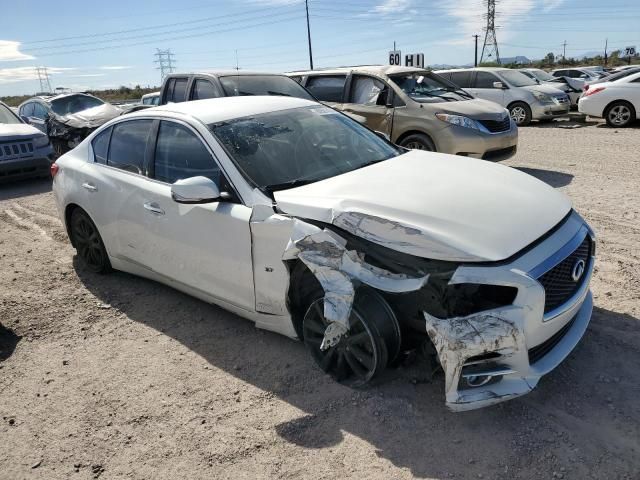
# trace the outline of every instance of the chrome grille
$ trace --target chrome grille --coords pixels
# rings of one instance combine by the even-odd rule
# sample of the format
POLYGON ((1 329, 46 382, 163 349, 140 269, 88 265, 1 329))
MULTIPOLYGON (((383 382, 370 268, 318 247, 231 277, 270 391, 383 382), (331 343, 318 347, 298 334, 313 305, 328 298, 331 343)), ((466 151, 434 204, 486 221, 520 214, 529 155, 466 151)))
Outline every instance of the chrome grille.
POLYGON ((550 270, 539 277, 538 280, 543 286, 545 290, 545 304, 544 313, 551 311, 569 300, 579 289, 588 277, 588 271, 592 249, 592 240, 588 234, 580 245, 567 257, 550 270), (576 282, 572 277, 572 272, 574 267, 579 260, 585 261, 585 270, 581 277, 576 282))
POLYGON ((0 161, 13 159, 18 158, 24 158, 33 156, 33 143, 29 141, 22 142, 16 142, 0 143, 0 161))

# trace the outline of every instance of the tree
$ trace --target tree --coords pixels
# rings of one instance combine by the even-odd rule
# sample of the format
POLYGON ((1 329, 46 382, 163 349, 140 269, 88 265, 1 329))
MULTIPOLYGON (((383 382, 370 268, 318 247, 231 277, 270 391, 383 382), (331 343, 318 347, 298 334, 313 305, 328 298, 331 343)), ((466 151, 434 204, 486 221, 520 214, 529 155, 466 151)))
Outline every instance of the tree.
POLYGON ((546 64, 551 66, 555 64, 555 57, 553 53, 551 52, 550 52, 545 56, 544 61, 546 64))

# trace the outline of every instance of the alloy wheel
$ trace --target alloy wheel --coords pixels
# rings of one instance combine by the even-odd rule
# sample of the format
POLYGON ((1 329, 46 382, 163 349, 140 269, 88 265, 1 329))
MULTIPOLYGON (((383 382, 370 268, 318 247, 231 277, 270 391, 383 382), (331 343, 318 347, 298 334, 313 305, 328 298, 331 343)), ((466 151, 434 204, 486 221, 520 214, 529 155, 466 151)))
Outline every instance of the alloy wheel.
POLYGON ((84 214, 74 215, 73 230, 73 237, 75 245, 79 255, 90 269, 94 271, 99 271, 103 270, 106 260, 105 252, 98 231, 88 217, 84 214))
POLYGON ((609 120, 612 124, 620 126, 628 123, 631 117, 631 112, 628 106, 624 105, 617 105, 609 110, 608 116, 609 120))
POLYGON ((413 150, 421 150, 432 151, 432 149, 425 145, 419 142, 413 141, 412 141, 405 144, 405 148, 413 150))
POLYGON ((524 108, 525 107, 517 106, 511 109, 510 113, 511 117, 516 124, 519 125, 522 123, 526 120, 527 114, 524 108))

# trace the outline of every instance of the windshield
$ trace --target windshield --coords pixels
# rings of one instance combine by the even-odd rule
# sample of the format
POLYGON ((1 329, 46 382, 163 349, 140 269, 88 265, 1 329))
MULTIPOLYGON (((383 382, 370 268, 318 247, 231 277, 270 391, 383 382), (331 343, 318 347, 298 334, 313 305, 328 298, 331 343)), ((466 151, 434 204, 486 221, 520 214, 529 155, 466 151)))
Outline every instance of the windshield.
POLYGON ((497 72, 504 80, 512 86, 516 87, 520 87, 537 85, 537 82, 529 77, 518 71, 512 70, 502 70, 497 72))
POLYGON ((280 190, 336 176, 402 154, 401 150, 350 118, 327 107, 315 105, 236 119, 209 125, 210 129, 226 150, 238 168, 249 182, 266 191, 280 190))
POLYGON ((552 81, 557 80, 557 78, 542 70, 538 69, 534 69, 526 71, 531 74, 537 79, 541 81, 552 81))
POLYGON ((415 72, 404 74, 391 75, 389 78, 410 97, 417 102, 449 101, 453 100, 457 101, 462 100, 467 100, 473 98, 471 95, 461 90, 458 86, 431 72, 423 71, 425 72, 415 72))
POLYGON ((277 95, 301 98, 311 100, 315 100, 307 91, 307 90, 294 80, 286 76, 274 75, 240 75, 232 76, 220 77, 220 81, 227 96, 264 95, 277 95))
POLYGON ((51 107, 54 113, 63 116, 69 114, 74 114, 97 106, 104 105, 103 101, 97 98, 85 95, 70 95, 51 101, 51 107))
POLYGON ((0 104, 0 124, 19 124, 23 122, 8 108, 4 105, 0 104))

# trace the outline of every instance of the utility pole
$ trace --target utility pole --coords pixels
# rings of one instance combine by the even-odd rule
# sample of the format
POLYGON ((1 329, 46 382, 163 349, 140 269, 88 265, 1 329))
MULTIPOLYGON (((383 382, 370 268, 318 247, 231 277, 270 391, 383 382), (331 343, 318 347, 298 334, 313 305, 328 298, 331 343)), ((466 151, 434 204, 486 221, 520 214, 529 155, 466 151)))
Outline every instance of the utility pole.
POLYGON ((608 37, 605 41, 604 58, 604 65, 606 68, 608 61, 607 51, 608 41, 608 37))
POLYGON ((235 52, 236 66, 235 68, 238 72, 239 68, 238 57, 238 52, 236 48, 235 52))
POLYGON ((48 72, 46 67, 35 67, 38 77, 40 85, 40 92, 52 93, 52 89, 51 86, 48 72))
POLYGON ((562 45, 563 45, 563 65, 566 64, 566 48, 567 44, 566 40, 565 40, 562 45))
POLYGON ((479 35, 475 34, 477 35, 473 35, 473 36, 475 40, 475 49, 474 62, 474 66, 477 67, 478 63, 478 41, 479 35))
POLYGON ((307 27, 308 39, 309 59, 310 65, 310 69, 313 70, 313 63, 312 50, 311 41, 310 28, 309 17, 308 0, 305 0, 306 15, 307 27))
POLYGON ((494 61, 500 64, 500 60, 495 30, 496 0, 486 0, 487 6, 487 12, 486 17, 487 23, 485 29, 485 37, 481 57, 480 63, 493 56, 494 61), (486 51, 486 57, 484 56, 486 51))
POLYGON ((161 78, 161 83, 167 74, 173 73, 175 69, 174 61, 174 55, 170 49, 163 50, 157 49, 157 51, 154 55, 157 59, 153 62, 158 64, 157 70, 160 70, 161 78))

